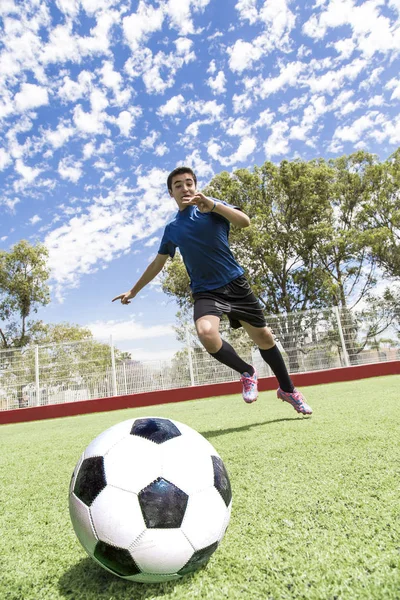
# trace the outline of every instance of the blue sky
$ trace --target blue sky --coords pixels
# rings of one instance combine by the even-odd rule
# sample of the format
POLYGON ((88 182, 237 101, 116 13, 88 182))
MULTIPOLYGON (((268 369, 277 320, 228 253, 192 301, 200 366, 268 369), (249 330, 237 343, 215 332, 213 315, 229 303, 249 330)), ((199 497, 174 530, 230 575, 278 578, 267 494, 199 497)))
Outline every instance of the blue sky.
POLYGON ((175 211, 174 201, 169 198, 165 183, 167 174, 178 165, 187 164, 196 170, 201 187, 220 171, 259 165, 266 160, 329 158, 364 148, 385 160, 400 144, 399 98, 400 0, 319 0, 303 3, 286 0, 149 0, 119 2, 111 0, 27 0, 23 2, 0 1, 0 248, 7 249, 22 238, 45 243, 50 253, 52 303, 38 314, 46 322, 67 321, 90 327, 97 337, 113 336, 118 347, 131 351, 136 359, 165 358, 178 347, 172 329, 177 305, 163 294, 156 279, 129 305, 111 304, 112 297, 129 289, 157 253, 164 226, 175 211))

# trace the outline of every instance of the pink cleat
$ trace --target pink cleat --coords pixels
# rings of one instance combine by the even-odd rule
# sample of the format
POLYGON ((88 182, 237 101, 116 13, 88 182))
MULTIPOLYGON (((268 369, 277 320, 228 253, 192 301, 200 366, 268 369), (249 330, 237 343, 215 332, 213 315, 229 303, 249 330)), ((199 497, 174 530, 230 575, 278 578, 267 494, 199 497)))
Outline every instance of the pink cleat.
POLYGON ((244 401, 247 403, 251 403, 257 400, 258 394, 257 379, 257 375, 256 371, 251 377, 249 373, 246 372, 242 374, 240 381, 243 385, 243 389, 242 393, 244 401))
POLYGON ((277 397, 283 401, 287 402, 293 406, 297 412, 306 415, 311 415, 312 411, 311 407, 305 402, 305 399, 301 392, 294 388, 293 392, 286 392, 279 388, 278 387, 277 393, 277 397))

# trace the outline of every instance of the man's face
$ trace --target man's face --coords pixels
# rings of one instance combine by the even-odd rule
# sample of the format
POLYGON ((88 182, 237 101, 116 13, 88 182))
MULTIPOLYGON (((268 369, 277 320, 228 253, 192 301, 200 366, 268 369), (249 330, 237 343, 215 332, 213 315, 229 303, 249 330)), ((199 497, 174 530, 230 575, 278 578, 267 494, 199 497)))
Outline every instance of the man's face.
POLYGON ((183 201, 188 200, 195 195, 196 191, 196 185, 194 181, 193 176, 189 173, 184 173, 179 175, 175 175, 172 179, 170 194, 175 200, 180 208, 184 207, 183 201))

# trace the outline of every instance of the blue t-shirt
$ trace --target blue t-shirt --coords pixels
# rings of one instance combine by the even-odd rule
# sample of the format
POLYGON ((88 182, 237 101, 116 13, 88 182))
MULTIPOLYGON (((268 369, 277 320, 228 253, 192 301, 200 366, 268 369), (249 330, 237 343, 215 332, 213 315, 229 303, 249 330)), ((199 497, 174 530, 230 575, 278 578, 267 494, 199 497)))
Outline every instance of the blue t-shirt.
MULTIPOLYGON (((230 222, 224 217, 214 212, 201 213, 197 206, 191 205, 178 212, 175 217, 165 228, 164 233, 158 252, 163 255, 169 254, 172 259, 178 246, 190 279, 190 286, 193 293, 216 289, 225 285, 243 274, 244 270, 236 261, 230 249, 228 240, 230 228, 230 222)), ((227 206, 232 206, 225 202, 221 203, 227 206)))

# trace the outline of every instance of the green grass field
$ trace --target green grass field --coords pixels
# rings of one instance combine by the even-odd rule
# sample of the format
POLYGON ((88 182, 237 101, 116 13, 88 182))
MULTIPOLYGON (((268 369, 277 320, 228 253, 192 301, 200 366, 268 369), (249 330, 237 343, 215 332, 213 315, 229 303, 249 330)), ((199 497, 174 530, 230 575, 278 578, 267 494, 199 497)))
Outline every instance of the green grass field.
POLYGON ((190 402, 0 427, 0 517, 1 521, 0 600, 74 600, 229 599, 396 600, 400 598, 400 424, 398 394, 400 375, 360 381, 312 387, 304 390, 315 414, 310 418, 299 417, 290 406, 277 400, 274 392, 263 392, 255 405, 246 405, 238 395, 190 402), (177 582, 148 585, 127 582, 108 573, 88 558, 76 538, 70 523, 67 498, 69 482, 75 463, 88 443, 103 430, 122 420, 143 415, 164 416, 186 423, 204 435, 222 456, 230 476, 233 493, 232 517, 225 538, 205 568, 177 582))

